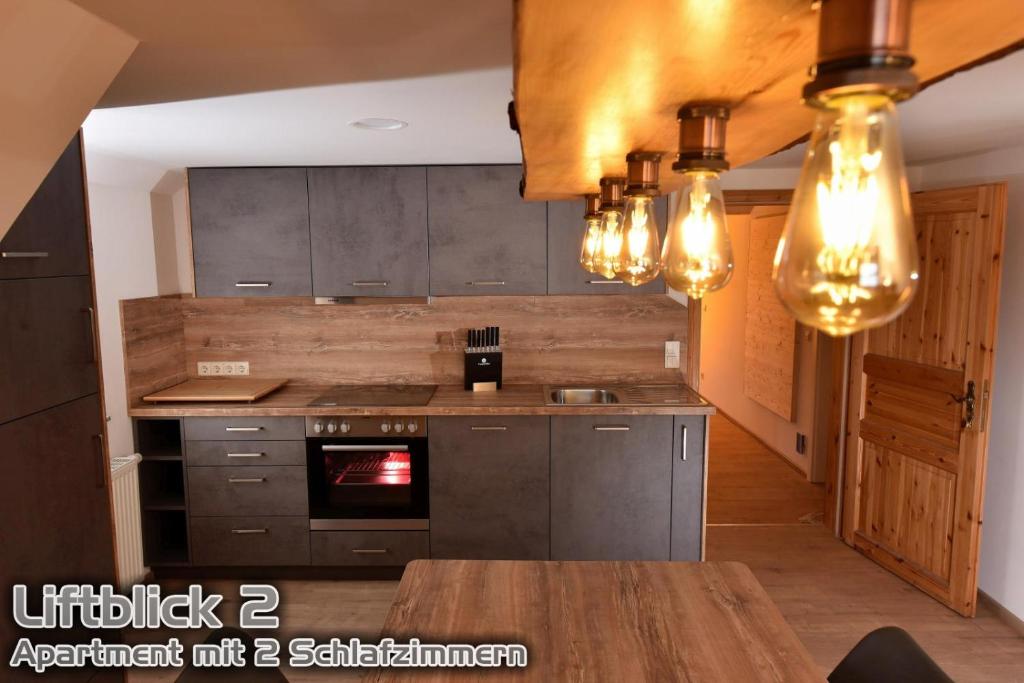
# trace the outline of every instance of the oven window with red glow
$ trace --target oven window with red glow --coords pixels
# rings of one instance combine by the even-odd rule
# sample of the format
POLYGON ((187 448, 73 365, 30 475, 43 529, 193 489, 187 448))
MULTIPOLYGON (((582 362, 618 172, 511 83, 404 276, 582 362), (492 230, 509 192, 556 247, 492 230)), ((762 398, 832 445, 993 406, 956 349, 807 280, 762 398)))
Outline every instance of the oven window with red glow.
POLYGON ((330 454, 325 457, 325 471, 327 480, 330 486, 361 485, 403 485, 407 486, 411 484, 411 474, 410 453, 402 451, 383 451, 374 453, 346 454, 330 454))

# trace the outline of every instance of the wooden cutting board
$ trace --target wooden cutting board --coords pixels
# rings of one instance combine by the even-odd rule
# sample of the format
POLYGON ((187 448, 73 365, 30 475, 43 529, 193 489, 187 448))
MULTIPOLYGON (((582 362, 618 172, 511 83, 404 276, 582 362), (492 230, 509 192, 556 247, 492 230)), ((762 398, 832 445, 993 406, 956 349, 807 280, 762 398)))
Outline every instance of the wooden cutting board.
POLYGON ((205 379, 192 379, 155 393, 143 397, 144 402, 249 402, 256 401, 286 384, 287 380, 244 378, 209 378, 205 379))

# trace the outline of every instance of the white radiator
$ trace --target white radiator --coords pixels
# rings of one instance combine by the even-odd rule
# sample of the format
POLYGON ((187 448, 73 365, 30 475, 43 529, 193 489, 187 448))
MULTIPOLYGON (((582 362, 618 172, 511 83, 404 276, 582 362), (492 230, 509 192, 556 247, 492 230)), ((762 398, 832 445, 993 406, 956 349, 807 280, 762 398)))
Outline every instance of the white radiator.
POLYGON ((143 561, 143 545, 141 527, 141 510, 139 492, 138 464, 141 460, 141 455, 133 455, 111 457, 111 473, 115 529, 117 568, 121 591, 127 591, 132 586, 143 581, 148 573, 143 561))

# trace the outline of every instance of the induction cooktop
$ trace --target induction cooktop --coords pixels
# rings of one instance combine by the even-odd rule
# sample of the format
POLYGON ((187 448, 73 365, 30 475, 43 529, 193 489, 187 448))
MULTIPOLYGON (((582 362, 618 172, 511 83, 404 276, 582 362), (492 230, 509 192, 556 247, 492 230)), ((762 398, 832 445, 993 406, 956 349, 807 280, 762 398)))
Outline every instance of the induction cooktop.
POLYGON ((409 406, 424 406, 428 404, 436 389, 436 385, 337 385, 312 401, 309 405, 313 407, 336 407, 409 406))

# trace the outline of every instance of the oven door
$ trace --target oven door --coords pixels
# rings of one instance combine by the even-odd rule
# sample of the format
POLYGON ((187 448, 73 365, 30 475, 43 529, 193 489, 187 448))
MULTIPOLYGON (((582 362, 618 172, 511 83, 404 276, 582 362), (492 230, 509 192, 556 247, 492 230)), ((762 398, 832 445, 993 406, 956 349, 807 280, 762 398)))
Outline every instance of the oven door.
POLYGON ((307 441, 307 460, 311 529, 402 528, 425 528, 429 512, 426 438, 339 438, 335 439, 311 439, 307 441), (373 520, 381 524, 361 523, 357 520, 373 520))

